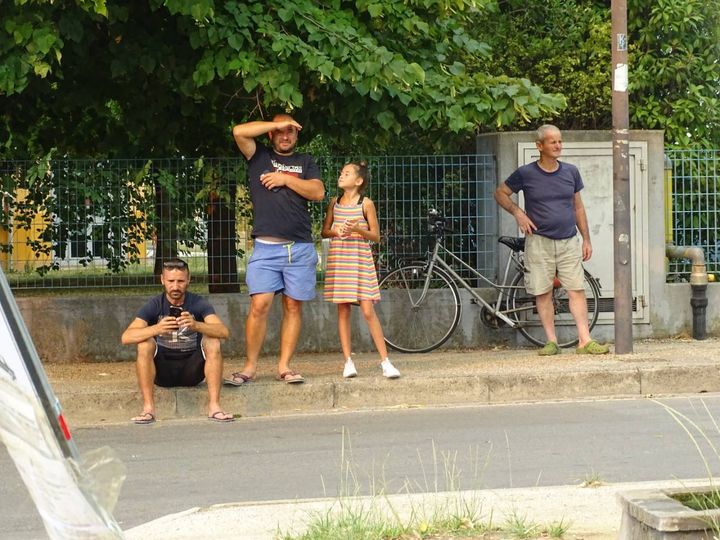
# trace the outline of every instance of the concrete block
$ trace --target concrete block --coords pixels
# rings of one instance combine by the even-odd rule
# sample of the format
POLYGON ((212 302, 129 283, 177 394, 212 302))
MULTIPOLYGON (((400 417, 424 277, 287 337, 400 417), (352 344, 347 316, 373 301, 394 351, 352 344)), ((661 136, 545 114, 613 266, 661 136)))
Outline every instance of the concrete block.
POLYGON ((671 495, 693 492, 698 493, 713 491, 717 492, 717 488, 707 486, 689 489, 641 490, 619 493, 618 497, 622 508, 622 518, 619 536, 621 540, 708 540, 715 537, 711 524, 720 520, 720 510, 695 511, 676 500, 671 495))
MULTIPOLYGON (((115 391, 107 391, 102 389, 87 391, 63 391, 57 392, 57 396, 62 405, 63 413, 70 427, 88 425, 95 425, 105 423, 121 423, 128 422, 142 411, 142 399, 139 390, 120 389, 115 391)), ((156 413, 159 418, 176 418, 176 399, 174 390, 156 388, 155 395, 156 413)))
POLYGON ((665 394, 715 392, 720 391, 720 368, 716 365, 697 365, 685 366, 652 366, 640 368, 641 390, 643 394, 665 394))
POLYGON ((278 382, 255 382, 236 387, 224 386, 221 396, 221 401, 225 410, 244 416, 257 416, 275 414, 279 412, 286 414, 292 414, 300 412, 316 412, 333 410, 334 400, 334 385, 330 382, 306 382, 302 384, 289 384, 278 382))
POLYGON ((381 407, 484 403, 488 403, 488 388, 486 382, 479 376, 455 377, 436 377, 429 375, 425 377, 403 377, 397 380, 387 380, 380 376, 370 379, 364 377, 361 385, 359 380, 340 381, 336 385, 336 407, 351 409, 381 407))
POLYGON ((575 371, 571 372, 540 372, 536 374, 518 373, 502 376, 487 376, 487 383, 489 390, 489 402, 494 403, 517 401, 527 401, 557 399, 569 399, 606 396, 638 395, 640 391, 640 380, 639 373, 634 369, 591 373, 592 384, 588 384, 588 373, 575 371))

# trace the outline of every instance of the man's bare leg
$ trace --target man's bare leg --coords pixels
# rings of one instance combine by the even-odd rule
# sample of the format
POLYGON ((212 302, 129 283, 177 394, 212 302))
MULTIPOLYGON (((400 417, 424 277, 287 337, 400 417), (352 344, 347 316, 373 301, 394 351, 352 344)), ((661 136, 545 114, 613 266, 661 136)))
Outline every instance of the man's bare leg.
POLYGON ((587 301, 584 290, 578 290, 572 291, 568 290, 569 302, 569 306, 577 327, 578 335, 578 347, 583 347, 591 341, 587 311, 587 301))
POLYGON ((246 363, 241 373, 251 378, 255 377, 260 352, 265 338, 267 326, 267 320, 274 296, 274 293, 259 293, 251 296, 250 308, 246 322, 246 363))
POLYGON ((143 404, 142 414, 131 419, 134 421, 143 420, 148 413, 155 417, 154 392, 154 382, 156 373, 154 361, 154 357, 156 349, 156 344, 154 339, 150 339, 138 344, 137 349, 136 370, 139 387, 142 396, 143 404))
POLYGON ((283 316, 281 328, 280 343, 280 355, 278 367, 278 373, 281 374, 289 371, 289 364, 295 350, 300 333, 302 324, 302 302, 283 295, 283 316))
POLYGON ((536 306, 543 328, 545 332, 547 341, 551 341, 557 344, 557 339, 554 322, 555 316, 552 296, 554 291, 550 290, 549 292, 535 297, 536 302, 536 306))
MULTIPOLYGON (((204 370, 206 382, 208 389, 208 416, 213 415, 220 416, 215 413, 222 412, 220 401, 220 396, 223 372, 223 362, 221 352, 221 343, 219 339, 204 337, 202 343, 205 359, 205 366, 204 370)), ((217 419, 232 418, 232 414, 226 413, 223 417, 217 419)))

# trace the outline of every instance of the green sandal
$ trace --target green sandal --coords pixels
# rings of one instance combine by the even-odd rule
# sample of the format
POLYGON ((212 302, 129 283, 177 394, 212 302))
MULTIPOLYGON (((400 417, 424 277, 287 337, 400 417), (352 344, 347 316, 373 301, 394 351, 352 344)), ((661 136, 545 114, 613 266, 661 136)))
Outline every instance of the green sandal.
POLYGON ((556 343, 552 341, 548 341, 543 348, 539 350, 538 355, 541 356, 547 356, 556 355, 561 353, 560 349, 556 343))
POLYGON ((600 344, 594 340, 592 340, 585 345, 586 346, 576 348, 576 354, 589 354, 593 355, 608 354, 609 352, 609 346, 600 344))

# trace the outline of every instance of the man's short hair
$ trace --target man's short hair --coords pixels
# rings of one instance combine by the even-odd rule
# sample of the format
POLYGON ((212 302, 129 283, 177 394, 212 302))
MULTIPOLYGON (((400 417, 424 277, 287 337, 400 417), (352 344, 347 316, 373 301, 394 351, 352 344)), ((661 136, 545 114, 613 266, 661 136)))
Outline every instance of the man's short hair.
POLYGON ((545 137, 546 133, 550 131, 555 131, 560 132, 559 128, 554 125, 548 124, 544 124, 537 129, 536 134, 536 142, 543 142, 545 137))
POLYGON ((163 260, 162 266, 163 270, 175 270, 173 269, 185 270, 189 275, 190 271, 188 264, 183 260, 179 258, 171 258, 163 260))

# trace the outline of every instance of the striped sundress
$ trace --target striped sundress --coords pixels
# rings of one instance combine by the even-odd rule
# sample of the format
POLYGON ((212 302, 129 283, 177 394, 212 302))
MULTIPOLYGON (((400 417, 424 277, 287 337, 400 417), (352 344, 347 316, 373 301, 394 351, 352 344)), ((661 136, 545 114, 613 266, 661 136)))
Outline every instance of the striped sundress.
MULTIPOLYGON (((380 295, 376 271, 369 242, 357 233, 353 233, 348 237, 331 237, 329 246, 324 291, 324 299, 334 303, 351 303, 363 300, 380 301, 380 295)), ((333 207, 333 220, 332 229, 339 229, 346 220, 358 218, 358 225, 367 231, 369 227, 363 213, 362 204, 342 205, 336 202, 333 207)))

